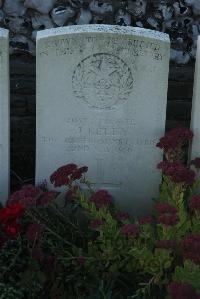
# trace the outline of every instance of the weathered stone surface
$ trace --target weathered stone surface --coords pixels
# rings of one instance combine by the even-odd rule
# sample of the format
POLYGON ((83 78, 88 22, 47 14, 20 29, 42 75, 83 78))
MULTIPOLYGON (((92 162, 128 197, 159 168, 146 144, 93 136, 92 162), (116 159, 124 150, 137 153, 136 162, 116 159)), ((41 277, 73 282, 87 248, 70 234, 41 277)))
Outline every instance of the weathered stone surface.
POLYGON ((91 22, 92 18, 92 14, 90 10, 89 9, 85 9, 83 7, 80 11, 80 12, 76 20, 76 24, 79 25, 89 24, 91 22))
POLYGON ((185 3, 193 8, 192 9, 192 10, 195 15, 199 16, 200 14, 200 4, 199 0, 185 0, 185 3))
MULTIPOLYGON (((27 25, 29 24, 29 23, 26 19, 26 18, 19 17, 15 17, 11 16, 12 17, 6 17, 5 22, 9 27, 10 32, 16 34, 21 34, 26 35, 28 33, 29 29, 27 25)), ((31 21, 30 23, 31 24, 31 21)))
POLYGON ((136 17, 141 17, 145 15, 147 5, 147 1, 145 0, 137 0, 131 1, 133 0, 128 0, 128 8, 131 13, 132 11, 132 14, 136 17))
POLYGON ((32 15, 31 21, 32 23, 32 27, 37 30, 41 29, 40 30, 52 28, 54 27, 53 23, 49 15, 43 15, 39 13, 35 13, 33 17, 32 15))
POLYGON ((89 6, 91 11, 95 13, 96 14, 101 14, 112 13, 113 9, 112 5, 108 3, 103 3, 100 5, 99 6, 99 1, 97 0, 92 0, 89 6))
POLYGON ((59 26, 63 26, 70 18, 74 17, 74 16, 76 12, 72 8, 68 6, 68 7, 63 6, 59 6, 55 8, 54 8, 51 13, 51 16, 55 24, 59 26))
POLYGON ((30 39, 29 39, 25 36, 21 34, 17 34, 10 38, 10 54, 19 53, 21 52, 26 53, 35 53, 35 51, 34 42, 30 39))
POLYGON ((9 168, 10 160, 9 155, 10 157, 9 142, 10 137, 9 124, 10 120, 9 119, 9 61, 9 40, 8 31, 0 28, 0 202, 3 203, 7 200, 9 188, 10 176, 9 168))
POLYGON ((43 14, 48 14, 53 7, 56 1, 54 0, 47 0, 43 1, 39 0, 25 0, 24 4, 25 6, 25 7, 34 9, 43 14))
POLYGON ((21 0, 5 0, 3 7, 4 12, 9 16, 15 16, 13 17, 23 16, 25 14, 26 10, 26 9, 23 4, 21 0))
POLYGON ((87 165, 89 169, 88 176, 93 184, 94 188, 105 188, 109 190, 120 205, 136 214, 144 213, 151 206, 151 198, 156 195, 161 177, 155 166, 162 158, 162 153, 154 147, 157 141, 164 133, 166 108, 169 58, 169 40, 167 35, 159 32, 129 27, 97 25, 89 25, 87 26, 74 26, 38 32, 37 41, 37 122, 36 173, 36 183, 46 179, 54 170, 64 164, 74 162, 80 165, 87 165))
POLYGON ((200 36, 198 39, 197 52, 197 56, 195 72, 194 83, 193 95, 192 106, 191 125, 191 127, 194 133, 194 139, 192 145, 191 154, 191 158, 200 157, 200 36))

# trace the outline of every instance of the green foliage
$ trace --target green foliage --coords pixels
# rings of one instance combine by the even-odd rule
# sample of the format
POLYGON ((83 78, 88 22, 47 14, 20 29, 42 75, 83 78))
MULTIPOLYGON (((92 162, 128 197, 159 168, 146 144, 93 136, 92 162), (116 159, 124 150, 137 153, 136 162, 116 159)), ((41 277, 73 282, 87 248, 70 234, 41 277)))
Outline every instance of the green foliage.
POLYGON ((25 298, 25 289, 20 289, 15 286, 12 286, 4 283, 0 283, 0 299, 21 299, 25 298))
MULTIPOLYGON (((178 164, 175 169, 175 181, 168 175, 164 174, 159 196, 154 201, 155 206, 151 214, 147 218, 136 220, 119 211, 115 205, 110 201, 110 195, 105 192, 95 192, 85 178, 70 181, 67 176, 67 193, 65 203, 60 203, 56 193, 53 201, 52 194, 41 189, 34 200, 37 204, 29 205, 21 217, 16 222, 21 224, 21 230, 19 234, 6 240, 0 249, 0 299, 47 299, 74 299, 112 299, 130 299, 169 298, 167 287, 172 281, 190 284, 200 294, 200 268, 196 251, 192 252, 190 261, 183 252, 182 243, 186 237, 194 234, 197 242, 200 230, 200 211, 196 208, 192 210, 191 201, 194 195, 198 195, 197 189, 198 185, 197 179, 192 183, 187 183, 187 174, 194 175, 178 164), (180 181, 181 176, 184 172, 185 179, 180 181), (41 204, 44 195, 46 201, 41 204), (83 185, 88 188, 80 189, 83 185), (69 194, 74 195, 71 199, 69 194)), ((172 151, 165 153, 169 163, 173 160, 173 155, 177 158, 180 153, 180 145, 176 154, 172 151)), ((35 187, 31 187, 31 194, 39 190, 35 187)), ((0 235, 4 236, 4 223, 2 223, 2 231, 0 235)), ((26 192, 23 188, 22 196, 26 192)), ((63 169, 59 174, 63 175, 63 169)))
POLYGON ((174 281, 183 282, 191 284, 194 288, 200 292, 200 266, 195 264, 192 262, 188 260, 186 260, 183 266, 178 266, 175 268, 175 272, 173 275, 173 279, 174 281))

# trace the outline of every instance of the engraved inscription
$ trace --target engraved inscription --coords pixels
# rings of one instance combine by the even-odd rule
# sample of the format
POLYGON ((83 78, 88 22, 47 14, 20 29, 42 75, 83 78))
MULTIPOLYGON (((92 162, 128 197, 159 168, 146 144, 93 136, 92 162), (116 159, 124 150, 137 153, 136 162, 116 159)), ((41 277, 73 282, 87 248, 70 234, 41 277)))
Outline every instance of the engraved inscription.
POLYGON ((117 104, 126 101, 133 88, 134 80, 130 69, 124 61, 120 58, 114 55, 105 53, 98 53, 90 56, 81 61, 77 66, 74 72, 72 80, 73 90, 76 97, 82 100, 92 107, 102 109, 109 109, 113 108, 117 104))
MULTIPOLYGON (((119 55, 123 53, 125 56, 138 57, 143 56, 147 56, 151 59, 161 61, 163 58, 163 51, 160 43, 155 41, 143 40, 136 38, 126 38, 124 37, 112 38, 104 36, 104 51, 106 52, 112 50, 115 55, 119 55)), ((77 39, 76 37, 71 37, 55 39, 48 41, 44 41, 39 53, 40 56, 48 56, 51 52, 51 55, 59 56, 72 55, 83 54, 83 49, 91 51, 95 53, 103 41, 100 37, 88 36, 77 39)))

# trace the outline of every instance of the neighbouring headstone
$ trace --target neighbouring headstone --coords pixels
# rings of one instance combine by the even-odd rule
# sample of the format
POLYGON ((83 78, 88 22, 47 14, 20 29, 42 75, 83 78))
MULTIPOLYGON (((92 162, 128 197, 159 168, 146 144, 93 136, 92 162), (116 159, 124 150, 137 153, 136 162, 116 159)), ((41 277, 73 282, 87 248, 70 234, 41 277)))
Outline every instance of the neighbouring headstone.
POLYGON ((191 121, 191 128, 194 134, 194 136, 191 148, 191 159, 193 159, 197 157, 200 157, 200 36, 199 36, 197 44, 196 66, 195 69, 194 85, 193 92, 192 108, 191 121))
POLYGON ((3 205, 6 201, 8 196, 9 191, 10 175, 10 151, 9 147, 10 139, 10 122, 9 109, 10 105, 9 90, 9 31, 5 29, 0 29, 0 201, 3 205))
POLYGON ((48 178, 51 173, 62 165, 73 162, 80 166, 87 165, 89 169, 87 176, 91 181, 95 189, 106 189, 111 192, 121 207, 135 214, 142 214, 151 206, 151 198, 157 194, 161 176, 155 165, 162 159, 162 153, 154 147, 159 138, 164 134, 165 126, 170 41, 167 34, 138 28, 106 25, 88 25, 86 26, 72 26, 63 28, 40 31, 37 36, 37 135, 36 158, 36 183, 48 178))

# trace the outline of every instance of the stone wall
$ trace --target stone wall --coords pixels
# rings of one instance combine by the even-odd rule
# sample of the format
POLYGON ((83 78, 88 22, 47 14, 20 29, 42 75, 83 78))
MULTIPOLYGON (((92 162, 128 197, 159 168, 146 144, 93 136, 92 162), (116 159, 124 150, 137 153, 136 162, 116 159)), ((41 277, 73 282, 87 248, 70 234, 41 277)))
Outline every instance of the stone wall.
POLYGON ((81 24, 97 23, 112 24, 118 24, 124 26, 128 25, 148 28, 165 32, 169 34, 172 41, 171 60, 179 64, 186 64, 195 58, 197 36, 200 34, 200 0, 0 0, 0 26, 10 29, 10 47, 11 53, 18 53, 18 52, 35 54, 35 40, 37 31, 54 27, 81 24))
POLYGON ((193 82, 194 64, 197 37, 200 33, 200 0, 137 0, 89 0, 0 0, 0 26, 10 29, 11 76, 11 157, 12 179, 12 189, 19 185, 25 180, 33 181, 34 175, 35 151, 35 39, 37 31, 54 27, 80 24, 97 23, 127 25, 136 26, 158 30, 169 33, 171 40, 171 61, 169 81, 168 103, 167 114, 167 128, 173 127, 178 124, 189 125, 190 117, 193 82))

